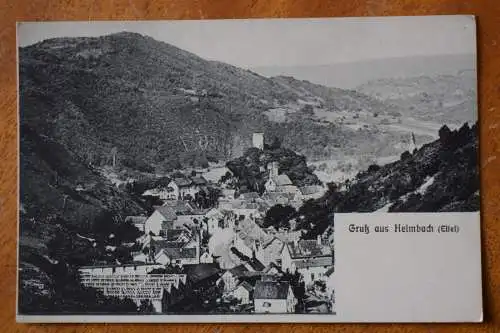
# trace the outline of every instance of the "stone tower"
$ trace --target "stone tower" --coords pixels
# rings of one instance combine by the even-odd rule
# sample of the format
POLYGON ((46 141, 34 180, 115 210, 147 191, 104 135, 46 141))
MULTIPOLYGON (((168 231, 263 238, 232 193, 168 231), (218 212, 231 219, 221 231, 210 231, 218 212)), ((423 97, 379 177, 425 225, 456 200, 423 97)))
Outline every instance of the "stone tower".
POLYGON ((278 162, 270 162, 267 167, 269 171, 269 179, 273 179, 277 177, 278 176, 278 172, 279 166, 278 162))
POLYGON ((264 133, 253 133, 253 147, 262 150, 264 147, 264 133))

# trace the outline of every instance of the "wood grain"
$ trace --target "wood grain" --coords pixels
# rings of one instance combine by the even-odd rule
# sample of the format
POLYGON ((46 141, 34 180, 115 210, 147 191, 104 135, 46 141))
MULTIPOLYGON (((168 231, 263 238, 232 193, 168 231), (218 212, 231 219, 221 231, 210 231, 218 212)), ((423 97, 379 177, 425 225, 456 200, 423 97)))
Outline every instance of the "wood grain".
POLYGON ((500 1, 494 0, 330 0, 155 0, 96 0, 92 1, 76 0, 0 0, 0 215, 2 226, 0 233, 0 328, 3 332, 153 332, 226 332, 296 333, 337 331, 348 332, 500 332, 500 224, 498 218, 500 211, 500 158, 497 154, 500 144, 500 79, 500 1), (17 106, 16 83, 16 21, 123 19, 195 19, 278 17, 329 17, 352 16, 415 15, 429 14, 474 14, 478 17, 479 79, 482 205, 483 270, 484 288, 485 323, 458 325, 445 324, 395 325, 324 325, 286 324, 260 325, 256 324, 206 325, 33 325, 15 324, 17 207, 17 106))

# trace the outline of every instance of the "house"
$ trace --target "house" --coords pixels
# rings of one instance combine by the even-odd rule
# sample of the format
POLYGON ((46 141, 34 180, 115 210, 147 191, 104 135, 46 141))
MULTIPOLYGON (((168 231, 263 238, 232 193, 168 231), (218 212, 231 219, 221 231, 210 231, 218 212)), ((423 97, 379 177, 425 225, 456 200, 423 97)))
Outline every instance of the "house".
POLYGON ((272 262, 263 270, 263 274, 271 276, 277 276, 283 274, 283 273, 278 265, 273 262, 272 262))
POLYGON ((139 251, 137 252, 132 252, 131 255, 133 259, 134 262, 139 262, 144 263, 149 262, 149 255, 144 253, 145 252, 139 251))
POLYGON ((159 263, 165 265, 177 265, 182 266, 192 264, 199 264, 199 258, 197 255, 197 248, 177 247, 167 247, 165 248, 160 248, 154 257, 154 262, 159 263))
POLYGON ((221 193, 223 198, 229 199, 231 200, 235 198, 235 192, 237 192, 233 189, 229 189, 225 188, 221 190, 223 192, 221 193))
POLYGON ((218 284, 223 283, 223 289, 225 293, 232 291, 236 288, 240 281, 238 280, 245 274, 243 273, 248 272, 248 269, 242 264, 225 271, 220 278, 218 282, 218 284))
POLYGON ((191 211, 184 213, 177 213, 177 220, 173 224, 173 228, 175 229, 186 228, 184 227, 192 228, 194 227, 201 228, 204 220, 205 220, 206 215, 211 209, 192 209, 191 211))
POLYGON ((222 229, 223 229, 225 225, 224 220, 225 216, 223 212, 216 208, 212 208, 206 213, 204 217, 205 217, 204 222, 205 220, 205 229, 211 237, 217 230, 222 229))
POLYGON ((260 197, 260 195, 256 192, 248 192, 240 194, 239 199, 245 201, 250 202, 254 202, 254 201, 259 199, 260 197))
POLYGON ((299 190, 297 194, 297 198, 295 199, 305 201, 311 199, 317 199, 321 197, 324 193, 325 192, 323 187, 318 185, 311 185, 307 186, 299 187, 299 190))
POLYGON ((129 223, 133 225, 139 230, 144 233, 145 231, 145 223, 147 219, 147 217, 143 216, 127 216, 124 221, 126 222, 124 223, 129 223))
POLYGON ((288 282, 266 281, 257 281, 254 290, 254 305, 255 313, 294 313, 297 300, 294 295, 291 287, 288 282))
POLYGON ((219 280, 221 271, 219 267, 215 264, 209 263, 199 263, 201 264, 190 265, 186 265, 183 267, 186 274, 189 285, 193 288, 202 288, 206 289, 216 285, 216 282, 219 280))
POLYGON ((141 196, 149 196, 156 197, 161 200, 168 200, 173 199, 174 194, 173 193, 173 188, 169 187, 164 187, 166 188, 157 188, 149 189, 143 192, 141 196))
POLYGON ((171 193, 170 191, 169 199, 175 200, 176 199, 183 199, 189 196, 194 198, 196 194, 206 187, 207 183, 206 179, 201 176, 191 177, 176 177, 168 184, 168 188, 171 188, 171 193))
POLYGON ((200 257, 200 264, 203 263, 213 263, 214 261, 214 259, 212 255, 207 251, 205 251, 200 257))
POLYGON ((252 298, 253 294, 253 288, 251 284, 246 281, 242 281, 231 293, 232 296, 240 301, 240 304, 247 304, 251 303, 252 298))
POLYGON ((196 233, 193 234, 186 230, 169 230, 167 233, 167 237, 160 240, 152 240, 149 247, 150 259, 151 261, 165 265, 169 264, 174 265, 199 264, 200 256, 200 246, 199 235, 196 233))
POLYGON ((175 214, 178 215, 190 215, 188 214, 195 210, 195 209, 188 201, 180 200, 169 200, 164 203, 163 206, 169 207, 174 210, 175 214))
POLYGON ((254 245, 254 251, 256 259, 260 262, 266 267, 272 263, 277 263, 281 264, 281 254, 284 244, 285 243, 274 236, 271 240, 264 243, 262 243, 258 240, 255 240, 254 245))
POLYGON ((173 224, 177 217, 174 210, 167 206, 161 206, 156 208, 152 215, 145 221, 144 226, 144 232, 147 234, 151 233, 155 235, 159 235, 164 233, 168 229, 172 229, 173 224))
POLYGON ((235 227, 235 234, 232 241, 232 246, 236 248, 239 252, 249 257, 253 257, 255 253, 255 246, 256 242, 259 244, 266 244, 271 241, 273 237, 269 235, 260 228, 255 222, 248 218, 238 221, 238 223, 235 227))
POLYGON ((298 192, 298 188, 293 184, 289 177, 285 174, 279 174, 278 171, 279 166, 277 162, 273 162, 268 165, 269 173, 269 178, 265 184, 266 192, 275 192, 290 193, 294 194, 298 192))
POLYGON ((310 285, 314 281, 318 279, 325 279, 325 273, 330 269, 333 264, 333 254, 330 247, 322 244, 320 235, 317 240, 301 240, 288 243, 284 246, 281 254, 282 266, 282 270, 285 272, 295 273, 297 270, 302 276, 303 280, 306 285, 310 285))

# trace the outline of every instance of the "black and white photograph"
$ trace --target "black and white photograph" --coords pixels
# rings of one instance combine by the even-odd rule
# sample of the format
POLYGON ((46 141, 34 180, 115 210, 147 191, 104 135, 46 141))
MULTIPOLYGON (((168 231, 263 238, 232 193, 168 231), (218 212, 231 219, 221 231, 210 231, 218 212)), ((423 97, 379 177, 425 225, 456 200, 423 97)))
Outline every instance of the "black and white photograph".
MULTIPOLYGON (((475 21, 472 16, 424 16, 418 17, 156 21, 18 22, 18 61, 20 161, 17 317, 55 317, 54 321, 65 321, 65 316, 121 316, 129 318, 185 318, 202 315, 203 321, 245 315, 248 320, 274 315, 316 316, 316 321, 343 321, 345 299, 336 295, 356 287, 335 278, 344 269, 337 243, 343 219, 360 222, 359 228, 349 223, 349 232, 362 232, 373 216, 390 223, 405 223, 405 216, 473 216, 469 224, 479 225, 479 189, 475 21)), ((395 231, 408 231, 398 224, 395 231)))

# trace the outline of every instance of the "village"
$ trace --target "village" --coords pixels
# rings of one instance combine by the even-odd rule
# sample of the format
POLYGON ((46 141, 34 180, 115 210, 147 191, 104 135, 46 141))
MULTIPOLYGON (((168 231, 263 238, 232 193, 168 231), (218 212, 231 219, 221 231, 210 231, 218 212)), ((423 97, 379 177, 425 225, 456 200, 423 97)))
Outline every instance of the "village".
MULTIPOLYGON (((288 227, 264 226, 263 219, 270 208, 276 205, 299 207, 307 200, 321 197, 325 191, 324 186, 316 185, 297 187, 286 174, 279 174, 279 162, 270 162, 267 167, 268 176, 263 193, 249 192, 239 194, 225 182, 213 183, 195 172, 171 179, 167 187, 147 189, 142 195, 152 196, 163 204, 154 206, 154 212, 148 216, 126 216, 125 222, 133 224, 142 234, 136 241, 140 249, 131 253, 133 260, 127 263, 87 266, 80 266, 79 271, 82 285, 100 290, 104 295, 131 299, 140 307, 148 306, 151 313, 317 313, 335 313, 335 302, 333 281, 334 269, 333 241, 326 233, 313 239, 303 239, 303 230, 296 230, 295 221, 291 220, 288 227), (209 186, 218 188, 220 194, 211 205, 194 205, 192 200, 209 186)), ((253 133, 253 148, 264 149, 264 133, 253 133)))

